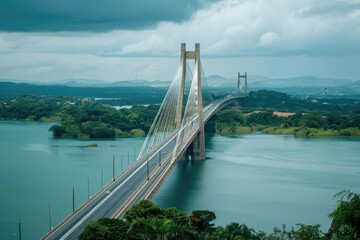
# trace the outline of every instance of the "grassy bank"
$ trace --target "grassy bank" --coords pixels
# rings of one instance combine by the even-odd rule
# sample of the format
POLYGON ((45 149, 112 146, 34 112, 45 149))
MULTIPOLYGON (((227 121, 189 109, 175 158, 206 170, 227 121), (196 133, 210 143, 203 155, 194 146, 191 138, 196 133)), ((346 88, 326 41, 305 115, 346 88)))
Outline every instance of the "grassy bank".
POLYGON ((332 129, 315 128, 301 127, 295 127, 273 126, 256 125, 250 127, 246 126, 236 125, 222 124, 217 124, 216 132, 222 134, 245 134, 255 132, 261 132, 267 134, 292 135, 296 136, 319 137, 325 137, 348 136, 360 136, 360 128, 346 128, 338 130, 332 129))

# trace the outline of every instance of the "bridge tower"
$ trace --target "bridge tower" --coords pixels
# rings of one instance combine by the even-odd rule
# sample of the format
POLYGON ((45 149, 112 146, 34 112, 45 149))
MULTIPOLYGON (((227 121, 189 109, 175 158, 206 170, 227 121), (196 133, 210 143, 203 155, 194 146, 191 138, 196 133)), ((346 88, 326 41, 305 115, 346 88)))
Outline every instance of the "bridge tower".
POLYGON ((195 51, 186 51, 186 44, 182 42, 181 47, 181 58, 182 74, 180 86, 179 91, 180 91, 178 99, 176 115, 175 121, 176 123, 176 128, 180 128, 181 124, 182 117, 183 101, 185 84, 186 68, 186 60, 191 59, 195 60, 195 65, 197 68, 197 77, 196 75, 197 81, 197 110, 199 114, 199 132, 197 136, 194 140, 192 146, 193 146, 192 153, 192 160, 201 160, 205 159, 205 140, 204 125, 203 102, 202 98, 201 75, 200 49, 200 44, 198 43, 195 44, 195 51))
POLYGON ((179 94, 177 104, 176 118, 175 119, 176 127, 177 129, 180 128, 181 124, 182 116, 183 104, 184 90, 185 86, 186 68, 186 45, 185 43, 181 43, 181 64, 182 68, 181 70, 182 74, 181 77, 181 81, 179 91, 180 91, 179 94))
POLYGON ((241 73, 239 71, 238 74, 238 85, 237 87, 240 92, 240 78, 244 78, 245 80, 245 94, 249 93, 248 92, 247 87, 247 73, 246 71, 244 75, 239 74, 241 73))

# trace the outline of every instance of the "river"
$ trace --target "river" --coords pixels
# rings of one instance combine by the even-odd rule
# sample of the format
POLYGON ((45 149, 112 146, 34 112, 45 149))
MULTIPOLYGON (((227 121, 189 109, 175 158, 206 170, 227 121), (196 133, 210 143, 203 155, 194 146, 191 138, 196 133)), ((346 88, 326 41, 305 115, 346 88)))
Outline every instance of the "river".
MULTIPOLYGON (((207 209, 215 212, 217 216, 216 223, 222 225, 234 221, 244 223, 255 229, 270 232, 274 226, 280 226, 284 223, 291 227, 297 223, 313 224, 320 223, 325 232, 330 225, 327 216, 334 208, 337 201, 331 198, 337 192, 344 189, 360 192, 360 137, 330 138, 298 138, 291 136, 284 136, 257 134, 226 136, 216 134, 207 139, 206 149, 207 161, 190 162, 180 161, 153 200, 162 207, 174 206, 188 213, 195 209, 207 209)), ((72 212, 72 190, 75 189, 75 207, 79 207, 84 201, 112 179, 113 169, 113 156, 115 160, 115 173, 118 174, 132 162, 140 149, 143 138, 120 138, 112 140, 99 140, 83 141, 72 139, 54 139, 47 130, 54 124, 48 123, 38 123, 3 121, 0 126, 0 239, 18 239, 20 221, 23 239, 37 239, 72 212), (95 142, 98 147, 85 147, 95 142)))

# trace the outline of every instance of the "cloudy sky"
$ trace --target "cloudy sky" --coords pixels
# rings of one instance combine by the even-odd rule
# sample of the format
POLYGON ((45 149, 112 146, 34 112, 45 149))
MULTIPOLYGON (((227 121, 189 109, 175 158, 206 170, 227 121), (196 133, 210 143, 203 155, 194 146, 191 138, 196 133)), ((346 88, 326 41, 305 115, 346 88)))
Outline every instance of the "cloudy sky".
POLYGON ((190 0, 0 0, 0 79, 10 79, 44 81, 50 81, 73 78, 99 79, 108 81, 129 80, 133 79, 170 80, 179 65, 180 43, 185 42, 188 50, 193 50, 195 42, 199 42, 201 46, 202 63, 206 75, 218 74, 227 77, 236 76, 237 72, 247 71, 250 75, 262 75, 274 78, 308 75, 337 78, 360 79, 360 0, 190 0))

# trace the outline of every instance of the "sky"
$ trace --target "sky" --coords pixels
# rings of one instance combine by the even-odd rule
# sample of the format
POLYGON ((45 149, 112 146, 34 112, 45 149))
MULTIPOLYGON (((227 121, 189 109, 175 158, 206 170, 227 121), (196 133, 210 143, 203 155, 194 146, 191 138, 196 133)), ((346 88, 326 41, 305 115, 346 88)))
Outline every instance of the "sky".
POLYGON ((177 69, 180 61, 180 43, 186 43, 189 51, 194 50, 194 43, 201 43, 201 62, 206 76, 215 74, 227 77, 236 77, 238 72, 246 72, 250 75, 260 75, 272 78, 281 78, 308 75, 330 78, 360 80, 360 0, 182 0, 17 0, 0 0, 0 79, 9 79, 48 82, 65 79, 88 79, 114 81, 139 79, 154 80, 171 80, 177 69))

